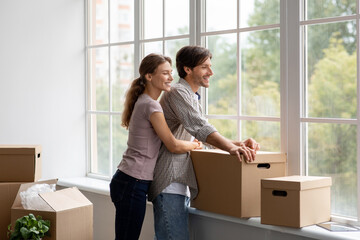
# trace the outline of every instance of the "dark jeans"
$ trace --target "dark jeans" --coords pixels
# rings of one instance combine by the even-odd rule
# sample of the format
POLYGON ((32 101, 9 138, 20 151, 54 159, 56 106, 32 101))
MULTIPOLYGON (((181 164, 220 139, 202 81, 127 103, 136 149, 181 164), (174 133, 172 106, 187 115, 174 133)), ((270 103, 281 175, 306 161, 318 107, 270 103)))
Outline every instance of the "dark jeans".
POLYGON ((138 240, 141 230, 145 214, 146 206, 146 197, 151 181, 141 180, 132 177, 124 173, 119 170, 117 170, 112 179, 110 185, 110 195, 116 209, 115 224, 115 233, 116 237, 115 240, 138 240))

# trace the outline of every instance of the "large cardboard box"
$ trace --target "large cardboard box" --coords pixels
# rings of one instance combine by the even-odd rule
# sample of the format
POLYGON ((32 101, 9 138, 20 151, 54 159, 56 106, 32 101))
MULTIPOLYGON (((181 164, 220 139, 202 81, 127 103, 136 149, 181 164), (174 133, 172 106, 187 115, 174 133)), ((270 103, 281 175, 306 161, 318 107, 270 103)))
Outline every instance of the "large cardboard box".
POLYGON ((3 240, 8 239, 7 236, 7 228, 8 226, 11 222, 11 208, 18 191, 21 184, 22 183, 0 183, 0 239, 3 240))
POLYGON ((42 149, 40 145, 0 145, 0 182, 33 182, 39 180, 41 177, 41 151, 42 149))
POLYGON ((72 188, 66 188, 58 191, 39 194, 41 197, 52 209, 51 211, 42 210, 28 210, 23 208, 21 203, 20 192, 24 191, 35 184, 42 183, 54 184, 58 180, 50 180, 48 181, 44 181, 33 183, 22 184, 11 209, 11 221, 13 225, 17 219, 30 213, 32 213, 36 216, 42 216, 43 219, 50 220, 50 231, 51 237, 45 237, 49 240, 93 240, 93 205, 76 187, 72 188))
POLYGON ((264 179, 261 180, 261 223, 274 225, 285 226, 300 228, 306 226, 323 222, 330 220, 330 194, 331 178, 329 177, 301 176, 289 176, 285 177, 264 179))
POLYGON ((285 176, 285 171, 286 155, 281 153, 258 152, 254 162, 250 163, 245 162, 244 160, 240 163, 236 157, 222 150, 193 150, 191 155, 199 190, 198 196, 191 202, 191 206, 201 210, 232 216, 244 218, 251 217, 260 216, 260 193, 261 187, 260 182, 261 178, 285 176))

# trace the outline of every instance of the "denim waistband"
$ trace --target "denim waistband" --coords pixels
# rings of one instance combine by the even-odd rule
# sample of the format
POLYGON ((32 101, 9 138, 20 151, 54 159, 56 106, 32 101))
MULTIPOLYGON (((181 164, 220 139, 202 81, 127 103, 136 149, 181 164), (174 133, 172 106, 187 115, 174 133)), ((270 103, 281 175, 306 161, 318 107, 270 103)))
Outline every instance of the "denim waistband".
POLYGON ((121 177, 131 181, 131 180, 134 181, 144 183, 148 183, 148 184, 152 182, 151 180, 144 180, 136 178, 133 177, 125 173, 118 169, 117 170, 115 174, 115 177, 117 174, 120 178, 121 175, 121 177))

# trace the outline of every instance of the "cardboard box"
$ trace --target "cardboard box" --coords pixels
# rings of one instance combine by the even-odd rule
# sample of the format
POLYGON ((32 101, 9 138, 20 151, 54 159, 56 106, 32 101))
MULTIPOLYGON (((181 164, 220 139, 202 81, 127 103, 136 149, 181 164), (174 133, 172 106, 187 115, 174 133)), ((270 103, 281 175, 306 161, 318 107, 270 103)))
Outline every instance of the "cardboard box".
POLYGON ((93 240, 93 205, 76 187, 72 188, 66 188, 58 191, 40 194, 41 198, 53 209, 51 211, 29 210, 23 208, 21 203, 20 192, 24 191, 33 185, 39 183, 55 184, 58 180, 50 180, 48 181, 44 181, 33 183, 22 184, 11 209, 11 221, 13 225, 17 219, 30 213, 32 213, 36 216, 41 216, 45 220, 50 220, 50 231, 51 237, 45 237, 49 240, 93 240))
POLYGON ((0 182, 33 182, 39 180, 41 177, 41 145, 30 145, 26 146, 20 145, 0 145, 0 182))
POLYGON ((245 218, 250 217, 260 216, 260 191, 261 187, 260 182, 261 178, 285 176, 285 171, 286 155, 281 153, 259 152, 257 153, 255 161, 247 164, 244 160, 240 163, 236 157, 222 150, 193 150, 191 155, 199 190, 198 196, 191 202, 191 206, 201 210, 232 216, 245 218))
POLYGON ((261 223, 274 225, 294 227, 298 228, 327 221, 329 221, 331 212, 330 203, 330 195, 331 177, 299 176, 289 176, 287 177, 263 179, 261 181, 262 188, 261 191, 261 223))
POLYGON ((11 222, 11 208, 18 191, 21 184, 22 183, 0 183, 0 239, 8 239, 7 236, 7 230, 8 226, 11 222))

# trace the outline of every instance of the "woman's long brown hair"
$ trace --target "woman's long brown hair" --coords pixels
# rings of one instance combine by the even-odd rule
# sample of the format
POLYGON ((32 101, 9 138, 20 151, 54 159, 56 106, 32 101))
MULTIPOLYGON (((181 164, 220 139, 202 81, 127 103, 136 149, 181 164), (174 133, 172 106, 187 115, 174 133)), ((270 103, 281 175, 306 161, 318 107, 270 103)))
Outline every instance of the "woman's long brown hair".
POLYGON ((165 62, 169 62, 171 66, 172 63, 171 58, 158 54, 151 53, 144 58, 141 63, 139 68, 139 72, 140 76, 131 83, 131 85, 126 94, 124 106, 124 110, 122 114, 122 121, 121 125, 127 129, 128 129, 132 113, 136 102, 139 96, 144 92, 146 84, 146 80, 145 75, 149 73, 152 74, 154 73, 159 65, 165 62))

